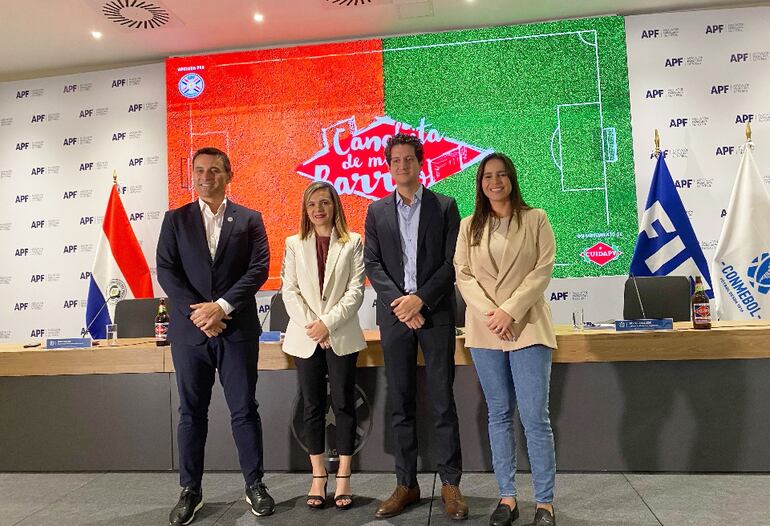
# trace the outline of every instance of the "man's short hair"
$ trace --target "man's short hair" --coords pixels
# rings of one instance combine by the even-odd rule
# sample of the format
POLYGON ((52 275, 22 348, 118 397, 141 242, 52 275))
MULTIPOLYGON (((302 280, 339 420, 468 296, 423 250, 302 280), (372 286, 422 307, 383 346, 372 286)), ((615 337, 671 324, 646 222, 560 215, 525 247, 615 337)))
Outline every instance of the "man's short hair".
POLYGON ((391 162, 391 149, 397 145, 409 145, 413 147, 415 152, 415 155, 419 163, 422 164, 424 156, 423 144, 417 136, 399 133, 388 139, 385 148, 385 158, 389 166, 391 162))
POLYGON ((225 171, 228 175, 232 173, 231 164, 229 158, 226 153, 219 149, 214 147, 205 147, 196 151, 193 157, 192 162, 193 167, 198 156, 203 155, 210 155, 218 157, 222 161, 223 165, 225 171))

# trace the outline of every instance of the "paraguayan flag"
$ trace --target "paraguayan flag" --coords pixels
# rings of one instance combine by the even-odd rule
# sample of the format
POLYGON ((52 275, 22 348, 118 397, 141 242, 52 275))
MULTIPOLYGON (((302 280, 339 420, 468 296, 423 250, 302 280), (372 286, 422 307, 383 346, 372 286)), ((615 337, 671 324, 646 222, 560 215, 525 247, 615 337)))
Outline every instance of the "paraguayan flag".
POLYGON ((86 309, 86 327, 94 339, 104 339, 106 335, 106 324, 114 323, 115 305, 122 299, 153 297, 153 289, 150 271, 141 248, 133 231, 117 190, 117 184, 113 184, 100 234, 89 286, 86 309))

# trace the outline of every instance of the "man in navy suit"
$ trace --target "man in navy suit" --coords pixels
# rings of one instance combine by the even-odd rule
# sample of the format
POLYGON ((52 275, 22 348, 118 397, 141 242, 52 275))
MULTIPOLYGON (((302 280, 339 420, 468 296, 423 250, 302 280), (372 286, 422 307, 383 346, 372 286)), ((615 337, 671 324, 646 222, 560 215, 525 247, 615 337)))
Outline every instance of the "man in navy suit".
POLYGON ((446 514, 453 519, 467 519, 468 508, 459 489, 462 467, 459 427, 453 391, 455 335, 455 277, 453 261, 460 220, 457 204, 454 199, 431 191, 421 184, 420 173, 423 160, 423 146, 418 137, 398 133, 388 141, 384 154, 397 189, 394 193, 369 206, 365 222, 365 268, 370 281, 377 294, 376 314, 381 336, 393 428, 397 487, 391 496, 375 512, 379 519, 401 514, 405 507, 420 500, 420 489, 417 484, 416 379, 418 342, 424 356, 428 395, 434 417, 434 431, 438 452, 438 469, 442 484, 442 498, 446 514))
POLYGON ((162 225, 157 250, 157 270, 159 282, 171 301, 169 337, 180 400, 180 420, 177 432, 179 454, 181 495, 169 518, 171 526, 189 524, 202 506, 202 483, 205 444, 208 426, 207 414, 217 370, 231 415, 231 426, 246 484, 246 498, 254 515, 265 516, 273 513, 275 504, 262 481, 263 473, 262 427, 255 396, 257 376, 258 340, 261 330, 257 314, 255 294, 268 278, 269 246, 261 214, 225 199, 226 189, 232 177, 230 161, 225 153, 215 148, 202 148, 195 153, 193 159, 193 181, 199 200, 167 212, 162 225))

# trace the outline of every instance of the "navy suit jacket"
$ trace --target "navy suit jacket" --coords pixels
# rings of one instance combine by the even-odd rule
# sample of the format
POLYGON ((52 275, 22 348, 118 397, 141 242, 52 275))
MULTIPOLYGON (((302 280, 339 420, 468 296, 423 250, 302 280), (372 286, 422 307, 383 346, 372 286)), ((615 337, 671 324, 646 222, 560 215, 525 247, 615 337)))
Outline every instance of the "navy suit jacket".
POLYGON ((261 330, 256 307, 255 294, 267 279, 269 266, 269 246, 263 221, 260 213, 234 203, 228 199, 224 214, 222 229, 215 257, 212 262, 207 243, 204 224, 198 200, 165 213, 157 248, 157 279, 171 301, 169 332, 169 342, 196 345, 205 343, 207 336, 190 321, 190 305, 222 298, 235 308, 226 322, 227 328, 218 336, 230 341, 258 340, 261 330))
MULTIPOLYGON (((426 320, 426 326, 455 324, 455 275, 453 260, 459 229, 460 217, 456 202, 453 198, 436 193, 424 188, 419 220, 417 250, 417 289, 415 293, 424 303, 422 313, 426 320)), ((376 317, 379 326, 390 326, 399 321, 389 305, 397 298, 406 294, 404 287, 404 271, 395 192, 369 205, 365 222, 365 242, 364 259, 367 276, 377 293, 376 317)))

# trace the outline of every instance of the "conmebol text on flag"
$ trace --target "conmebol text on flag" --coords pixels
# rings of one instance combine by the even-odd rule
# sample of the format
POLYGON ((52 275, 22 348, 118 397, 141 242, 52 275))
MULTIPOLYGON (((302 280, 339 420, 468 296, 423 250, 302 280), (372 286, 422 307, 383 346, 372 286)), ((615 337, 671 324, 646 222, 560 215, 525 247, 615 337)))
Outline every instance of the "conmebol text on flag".
POLYGON ((133 231, 117 190, 117 185, 113 184, 111 191, 97 247, 88 293, 86 311, 86 327, 94 339, 102 339, 106 337, 106 325, 114 322, 115 307, 118 301, 125 299, 154 297, 150 271, 138 241, 133 231))
POLYGON ((714 259, 712 268, 715 276, 715 295, 719 320, 767 319, 770 311, 770 196, 761 178, 752 154, 753 145, 749 142, 745 145, 714 259))

